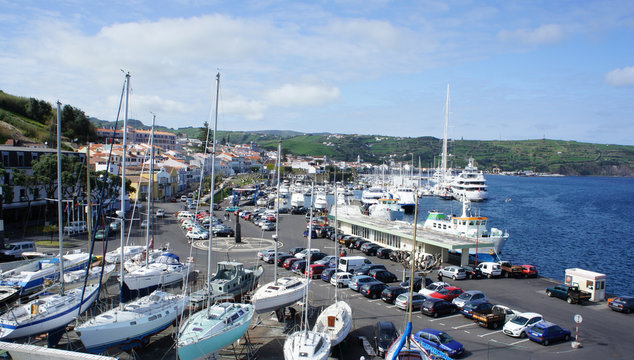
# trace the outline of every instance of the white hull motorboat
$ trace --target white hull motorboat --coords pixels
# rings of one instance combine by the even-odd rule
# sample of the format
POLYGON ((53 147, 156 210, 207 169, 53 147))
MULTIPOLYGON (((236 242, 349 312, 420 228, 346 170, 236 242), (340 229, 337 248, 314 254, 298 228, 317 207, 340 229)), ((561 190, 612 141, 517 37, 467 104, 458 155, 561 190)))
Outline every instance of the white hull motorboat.
POLYGON ((404 209, 398 203, 397 199, 380 199, 377 203, 370 206, 369 209, 369 216, 389 221, 402 220, 404 216, 404 209))
POLYGON ((160 286, 167 286, 185 280, 193 270, 193 264, 189 262, 185 264, 181 263, 177 255, 170 253, 163 253, 154 263, 148 264, 146 267, 142 267, 126 275, 124 279, 126 287, 133 293, 138 291, 138 295, 148 294, 156 289, 160 286))
MULTIPOLYGON (((124 261, 129 259, 133 257, 138 254, 142 253, 146 248, 145 246, 128 245, 124 247, 124 255, 125 259, 124 261)), ((107 252, 105 256, 106 263, 119 263, 121 256, 121 246, 115 250, 107 252)))
POLYGON ((254 305, 256 313, 262 313, 279 309, 293 304, 302 299, 308 281, 304 278, 292 277, 282 277, 276 282, 272 282, 258 288, 253 295, 250 302, 254 305))
POLYGON ((331 346, 329 337, 325 334, 306 330, 300 330, 290 335, 286 340, 284 344, 284 360, 324 360, 328 358, 330 354, 331 346))
POLYGON ((313 328, 313 332, 323 333, 329 337, 332 347, 342 342, 348 335, 352 326, 352 308, 344 301, 338 301, 329 306, 320 313, 313 328))

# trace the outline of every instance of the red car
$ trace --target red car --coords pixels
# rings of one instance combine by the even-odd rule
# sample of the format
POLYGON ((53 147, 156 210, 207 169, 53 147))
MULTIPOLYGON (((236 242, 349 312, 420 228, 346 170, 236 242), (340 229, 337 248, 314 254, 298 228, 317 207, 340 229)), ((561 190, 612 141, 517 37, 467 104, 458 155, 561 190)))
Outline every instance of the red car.
POLYGON ((310 275, 310 277, 313 278, 318 278, 320 277, 322 272, 326 269, 326 266, 321 264, 311 264, 310 267, 310 274, 309 273, 309 269, 305 269, 305 275, 310 275))
POLYGON ((537 277, 538 275, 538 271, 536 267, 532 265, 520 265, 522 268, 522 272, 525 277, 537 277))
POLYGON ((283 266, 286 270, 290 270, 293 263, 301 259, 293 257, 291 258, 289 258, 284 261, 283 266))
POLYGON ((451 287, 446 287, 438 291, 431 294, 430 296, 436 298, 442 299, 447 301, 451 303, 453 299, 459 296, 464 292, 461 288, 450 286, 451 287))

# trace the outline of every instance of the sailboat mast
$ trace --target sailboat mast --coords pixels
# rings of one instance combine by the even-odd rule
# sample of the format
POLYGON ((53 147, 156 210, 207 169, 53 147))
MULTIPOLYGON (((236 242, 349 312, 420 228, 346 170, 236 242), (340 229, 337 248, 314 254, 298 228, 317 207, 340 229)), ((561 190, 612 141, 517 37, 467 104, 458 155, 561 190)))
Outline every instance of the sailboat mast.
MULTIPOLYGON (((338 246, 339 240, 338 242, 337 233, 337 225, 338 227, 337 219, 338 197, 338 193, 336 185, 335 188, 335 208, 334 219, 335 249, 335 272, 334 274, 336 279, 336 272, 338 268, 339 257, 338 246)), ((339 286, 335 286, 335 304, 338 300, 337 291, 339 286)))
POLYGON ((448 132, 449 110, 450 89, 450 85, 448 83, 447 88, 446 105, 445 122, 443 140, 442 166, 442 182, 445 183, 445 177, 447 170, 447 150, 448 132))
MULTIPOLYGON (((125 74, 126 80, 126 97, 123 130, 123 147, 121 165, 121 176, 122 180, 120 192, 121 199, 120 210, 121 223, 120 238, 120 285, 122 289, 124 285, 124 264, 125 260, 124 255, 125 225, 125 220, 126 212, 125 205, 126 183, 125 171, 126 165, 127 141, 127 126, 129 107, 129 94, 130 74, 129 72, 125 74)), ((123 307, 123 301, 119 306, 123 307)))
MULTIPOLYGON (((418 205, 419 201, 418 194, 416 191, 415 196, 415 207, 414 230, 412 244, 413 248, 411 258, 411 271, 409 285, 410 285, 408 311, 408 323, 412 323, 413 301, 414 277, 415 273, 416 257, 416 248, 418 220, 418 205)), ((410 340, 408 336, 407 340, 408 348, 410 348, 410 340)))
POLYGON ((151 210, 152 198, 153 169, 154 157, 154 131, 156 115, 153 114, 152 126, 151 130, 150 141, 150 164, 149 168, 148 189, 147 219, 146 236, 146 257, 145 262, 146 268, 149 264, 150 250, 150 238, 151 220, 152 208, 151 210))
POLYGON ((276 214, 275 239, 274 270, 274 283, 277 284, 277 271, 278 249, 279 223, 280 223, 279 211, 280 195, 280 184, 281 162, 281 139, 278 143, 278 148, 277 171, 277 191, 276 214))
POLYGON ((309 223, 308 236, 308 248, 306 257, 307 281, 306 289, 305 294, 306 294, 305 301, 305 333, 309 332, 308 331, 309 318, 308 317, 308 304, 309 290, 311 281, 310 274, 310 259, 312 255, 311 247, 312 241, 312 224, 313 216, 314 194, 314 181, 311 186, 311 198, 309 223))
MULTIPOLYGON (((213 234, 212 230, 213 226, 213 210, 214 200, 215 178, 216 132, 217 128, 219 96, 220 77, 220 73, 217 73, 216 78, 216 84, 215 115, 213 131, 212 155, 210 195, 210 217, 209 237, 208 260, 207 283, 211 277, 212 255, 212 246, 213 234)), ((208 309, 211 303, 211 288, 210 284, 207 284, 208 309)))
POLYGON ((61 102, 57 101, 57 188, 58 210, 58 225, 59 247, 60 280, 61 284, 61 293, 64 294, 64 274, 63 251, 63 224, 62 201, 62 175, 61 159, 62 161, 61 152, 61 102))

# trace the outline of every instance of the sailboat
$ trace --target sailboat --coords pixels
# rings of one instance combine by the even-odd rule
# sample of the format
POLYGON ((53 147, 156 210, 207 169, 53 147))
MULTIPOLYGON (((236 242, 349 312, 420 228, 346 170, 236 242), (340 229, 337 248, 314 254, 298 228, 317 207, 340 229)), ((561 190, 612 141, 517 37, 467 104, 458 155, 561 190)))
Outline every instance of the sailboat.
MULTIPOLYGON (((313 332, 323 333, 330 338, 331 346, 339 344, 346 338, 350 331, 352 326, 352 310, 348 303, 344 301, 339 301, 337 296, 339 287, 335 287, 335 302, 320 313, 313 328, 313 332)), ((335 210, 334 212, 335 222, 334 226, 335 230, 335 239, 337 239, 337 203, 334 204, 335 210)), ((335 269, 338 269, 338 240, 335 243, 335 254, 336 258, 335 269)), ((335 198, 338 193, 338 188, 335 188, 335 198)))
MULTIPOLYGON (((254 306, 257 313, 262 313, 276 310, 288 306, 297 302, 303 297, 308 280, 300 277, 289 277, 277 278, 277 266, 274 266, 274 281, 258 288, 251 298, 251 302, 254 306)), ((280 182, 281 148, 281 141, 278 145, 278 163, 277 186, 279 194, 280 182)), ((275 257, 274 264, 277 264, 278 243, 279 225, 280 221, 276 221, 275 248, 275 257)), ((279 206, 276 209, 276 218, 279 219, 279 206)))
MULTIPOLYGON (((151 336, 160 332, 174 323, 183 311, 188 301, 187 296, 170 294, 160 291, 155 291, 149 295, 126 304, 122 303, 117 307, 103 313, 78 326, 76 332, 88 352, 101 353, 109 349, 129 350, 147 345, 151 336)), ((124 149, 122 163, 121 209, 124 209, 125 197, 125 156, 126 152, 124 149)), ((127 124, 128 104, 126 95, 126 109, 124 123, 123 148, 127 150, 127 124)), ((124 286, 124 262, 120 262, 120 284, 122 290, 124 286)), ((123 253, 124 231, 121 235, 121 246, 118 250, 123 253)), ((126 73, 126 88, 129 92, 129 81, 130 75, 126 73)), ((120 220, 124 223, 126 213, 122 211, 120 220)), ((123 254, 119 258, 126 258, 123 254)))
MULTIPOLYGON (((209 357, 220 350, 236 341, 246 333, 255 313, 253 305, 249 304, 229 303, 217 303, 191 315, 183 324, 180 329, 177 345, 179 359, 185 360, 209 357)), ((218 114, 218 100, 220 81, 220 73, 216 77, 216 110, 213 133, 212 169, 211 180, 210 213, 213 214, 215 178, 216 133, 218 114)), ((213 234, 210 226, 209 235, 208 266, 208 278, 211 278, 211 259, 213 234)))
MULTIPOLYGON (((408 301, 408 323, 405 330, 395 341, 390 347, 386 353, 386 360, 431 360, 429 353, 416 341, 412 332, 413 322, 412 324, 413 301, 408 301)), ((412 259, 416 259, 416 245, 418 222, 418 199, 416 196, 415 209, 414 230, 412 244, 412 259)), ((412 260, 411 267, 411 272, 410 279, 414 279, 415 262, 412 260)), ((409 299, 413 299, 413 290, 414 286, 409 286, 409 299)))
POLYGON ((59 257, 57 263, 59 270, 58 274, 61 286, 60 294, 42 296, 25 304, 17 306, 0 316, 0 340, 6 341, 56 331, 65 327, 79 315, 92 306, 98 295, 99 286, 95 284, 66 291, 64 287, 64 264, 65 256, 63 256, 63 227, 61 165, 61 103, 57 102, 57 187, 58 209, 59 257))
POLYGON ((447 93, 445 118, 442 159, 441 167, 437 169, 433 177, 435 183, 431 189, 433 195, 440 197, 442 199, 449 200, 453 199, 453 194, 451 190, 451 183, 453 180, 453 176, 451 170, 447 168, 447 161, 448 151, 447 147, 448 137, 449 108, 450 90, 450 86, 448 83, 447 88, 447 93))
MULTIPOLYGON (((326 360, 330 354, 331 348, 331 343, 330 336, 322 332, 312 331, 308 329, 308 305, 310 281, 309 275, 309 271, 306 272, 307 282, 305 296, 305 308, 304 329, 295 332, 288 337, 285 342, 283 348, 285 360, 326 360)), ((312 231, 312 218, 314 198, 314 184, 311 192, 310 227, 308 233, 308 249, 311 249, 312 231)), ((310 256, 307 256, 307 263, 306 268, 310 269, 310 256)))

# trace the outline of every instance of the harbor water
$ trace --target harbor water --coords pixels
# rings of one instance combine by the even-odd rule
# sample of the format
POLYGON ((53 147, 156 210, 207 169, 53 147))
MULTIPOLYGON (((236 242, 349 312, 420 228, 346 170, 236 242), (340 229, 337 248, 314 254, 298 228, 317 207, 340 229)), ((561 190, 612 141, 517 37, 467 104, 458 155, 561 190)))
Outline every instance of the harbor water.
MULTIPOLYGON (((634 295, 634 283, 631 279, 634 268, 634 237, 634 223, 629 216, 634 210, 634 178, 584 177, 524 177, 487 175, 489 198, 486 202, 472 204, 472 211, 489 218, 489 226, 508 230, 510 237, 502 251, 502 259, 518 264, 532 264, 538 267, 540 275, 563 281, 565 269, 576 267, 607 274, 607 293, 618 295, 634 295)), ((455 214, 461 214, 461 204, 457 201, 448 201, 433 197, 423 197, 419 204, 419 221, 423 223, 429 210, 435 209, 455 214)), ((405 219, 413 222, 413 214, 405 219)))

